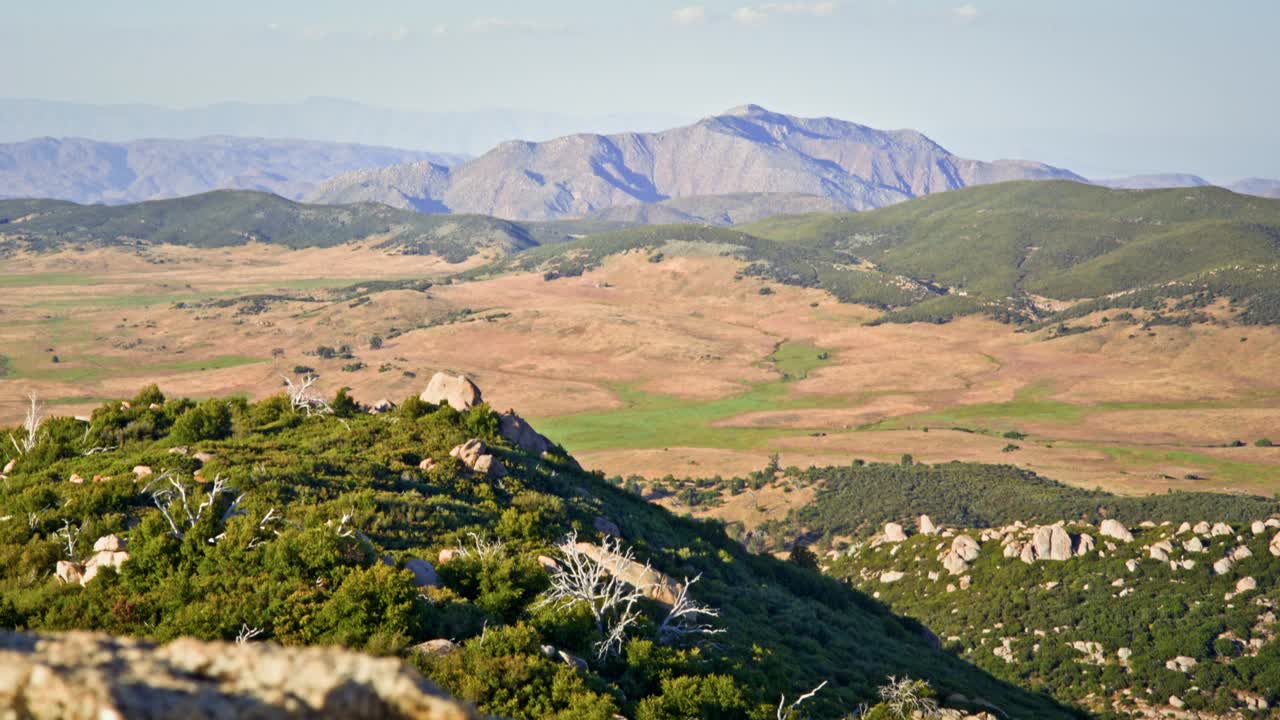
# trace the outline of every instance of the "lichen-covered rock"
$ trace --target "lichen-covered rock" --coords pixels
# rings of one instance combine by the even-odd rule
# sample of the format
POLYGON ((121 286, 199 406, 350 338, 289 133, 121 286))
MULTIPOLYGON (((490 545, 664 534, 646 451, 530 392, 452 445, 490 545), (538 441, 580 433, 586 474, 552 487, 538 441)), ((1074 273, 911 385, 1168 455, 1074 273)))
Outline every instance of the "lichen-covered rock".
POLYGON ((80 632, 57 635, 32 635, 0 631, 0 716, 36 720, 81 720, 254 718, 258 720, 291 720, 298 718, 437 720, 474 720, 473 714, 397 659, 370 657, 335 647, 281 647, 268 643, 228 644, 182 639, 160 647, 141 641, 80 632))
POLYGON ((419 396, 421 401, 437 405, 448 404, 460 413, 482 403, 482 397, 480 389, 466 377, 452 375, 442 372, 436 372, 429 382, 427 387, 419 396))

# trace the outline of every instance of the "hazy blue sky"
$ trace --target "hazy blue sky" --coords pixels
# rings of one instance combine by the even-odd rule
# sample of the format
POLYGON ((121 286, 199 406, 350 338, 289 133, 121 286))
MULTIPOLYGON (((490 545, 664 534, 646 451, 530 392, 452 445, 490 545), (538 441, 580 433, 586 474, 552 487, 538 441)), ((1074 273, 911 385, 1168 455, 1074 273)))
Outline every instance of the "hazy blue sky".
POLYGON ((110 103, 139 102, 185 107, 221 101, 284 102, 325 95, 385 106, 429 110, 515 108, 589 115, 645 111, 695 118, 749 101, 792 114, 836 116, 878 127, 920 129, 954 151, 980 158, 1033 157, 1096 175, 1151 171, 1188 171, 1223 179, 1247 175, 1280 176, 1280 48, 1280 3, 1275 0, 950 0, 847 0, 750 4, 742 0, 694 2, 366 0, 360 3, 319 0, 222 0, 210 3, 140 0, 9 0, 0 29, 0 96, 110 103))

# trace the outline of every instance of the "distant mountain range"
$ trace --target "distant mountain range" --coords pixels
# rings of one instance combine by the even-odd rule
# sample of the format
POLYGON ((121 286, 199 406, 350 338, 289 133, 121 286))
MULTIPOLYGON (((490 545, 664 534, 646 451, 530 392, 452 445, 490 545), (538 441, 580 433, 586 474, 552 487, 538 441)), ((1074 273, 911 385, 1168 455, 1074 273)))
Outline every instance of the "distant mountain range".
MULTIPOLYGON (((1192 174, 1176 173, 1129 176, 1121 178, 1094 180, 1094 184, 1116 189, 1156 189, 1186 187, 1203 187, 1214 185, 1202 177, 1192 174)), ((1280 198, 1280 180, 1260 178, 1248 178, 1222 186, 1227 189, 1241 194, 1272 198, 1280 198)))
POLYGON ((140 104, 102 105, 0 97, 0 142, 15 142, 38 137, 84 137, 117 142, 145 138, 190 139, 215 135, 284 138, 363 144, 478 155, 510 139, 543 140, 585 130, 608 133, 626 130, 654 130, 689 121, 690 117, 661 113, 619 113, 588 116, 565 113, 494 109, 467 111, 416 111, 373 106, 336 98, 311 98, 295 103, 262 104, 231 102, 179 109, 140 104))
POLYGON ((293 140, 277 140, 217 136, 188 140, 142 140, 116 143, 74 138, 42 138, 0 145, 0 198, 56 198, 82 203, 123 203, 191 195, 215 189, 245 189, 267 191, 292 199, 300 198, 322 180, 345 171, 424 160, 445 166, 461 161, 462 156, 359 145, 293 140))
POLYGON ((960 158, 915 130, 885 131, 831 118, 803 118, 771 112, 756 105, 745 105, 687 126, 655 133, 575 134, 544 142, 506 142, 475 159, 450 168, 431 162, 352 172, 329 179, 306 197, 311 202, 336 203, 375 201, 423 211, 478 213, 516 219, 548 219, 587 216, 621 206, 661 203, 670 199, 743 193, 790 193, 826 198, 844 210, 873 209, 939 191, 1009 180, 1084 179, 1069 171, 1036 162, 1012 160, 988 162, 960 158))
MULTIPOLYGON (((370 145, 218 135, 184 139, 110 141, 45 137, 0 145, 0 198, 52 198, 84 203, 116 204, 191 195, 217 189, 260 190, 314 203, 376 202, 426 213, 473 213, 518 220, 581 218, 621 222, 734 224, 779 214, 873 209, 941 191, 1012 180, 1075 180, 1113 188, 1148 189, 1210 185, 1202 176, 1166 174, 1089 181, 1068 170, 1026 160, 979 161, 956 156, 917 130, 880 130, 833 118, 801 118, 746 104, 692 124, 662 131, 566 135, 543 141, 508 140, 477 157, 370 145)), ((295 105, 265 106, 230 104, 185 111, 163 111, 145 106, 104 106, 92 114, 82 106, 0 99, 0 135, 26 127, 52 129, 93 126, 85 118, 96 118, 105 134, 120 132, 136 112, 135 126, 173 131, 186 119, 186 130, 245 127, 303 135, 328 133, 334 118, 347 118, 353 135, 371 135, 360 128, 380 123, 407 131, 416 120, 429 135, 446 114, 463 125, 465 114, 399 113, 342 101, 312 100, 295 105)), ((1280 180, 1249 179, 1227 187, 1241 193, 1280 198, 1280 180)), ((515 132, 538 124, 522 122, 494 130, 515 132)), ((543 117, 547 131, 559 123, 543 117)), ((412 140, 409 135, 372 135, 412 140)))

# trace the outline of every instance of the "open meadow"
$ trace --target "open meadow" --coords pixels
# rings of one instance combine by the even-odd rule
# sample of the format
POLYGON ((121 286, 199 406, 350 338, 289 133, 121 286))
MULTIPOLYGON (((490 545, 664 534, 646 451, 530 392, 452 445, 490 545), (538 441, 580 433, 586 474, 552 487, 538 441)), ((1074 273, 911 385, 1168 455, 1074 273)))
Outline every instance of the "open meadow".
POLYGON ((742 262, 713 254, 668 252, 660 263, 641 250, 612 256, 579 277, 551 279, 527 271, 456 283, 445 278, 484 259, 451 265, 429 255, 396 255, 364 244, 292 251, 256 245, 222 249, 152 246, 143 251, 104 249, 11 257, 0 274, 1 421, 16 422, 32 389, 58 414, 86 414, 104 398, 126 396, 152 381, 169 393, 198 397, 236 393, 258 398, 278 391, 282 375, 316 372, 326 393, 348 385, 362 402, 412 395, 439 368, 472 374, 495 409, 518 408, 586 465, 609 474, 688 477, 732 476, 760 469, 775 452, 785 467, 896 460, 904 453, 929 464, 954 460, 1015 464, 1071 484, 1137 494, 1174 488, 1280 493, 1280 450, 1257 441, 1280 437, 1280 334, 1273 327, 1202 324, 1150 327, 1099 320, 1090 332, 1059 337, 971 316, 948 323, 871 324, 875 310, 837 302, 825 291, 781 285, 741 274, 742 262))

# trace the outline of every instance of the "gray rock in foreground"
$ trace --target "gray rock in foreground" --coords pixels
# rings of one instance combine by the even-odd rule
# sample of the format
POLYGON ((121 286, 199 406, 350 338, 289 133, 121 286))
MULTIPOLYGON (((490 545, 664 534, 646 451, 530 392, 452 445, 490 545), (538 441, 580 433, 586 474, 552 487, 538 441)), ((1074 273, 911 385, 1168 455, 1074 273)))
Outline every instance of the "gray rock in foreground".
POLYGON ((254 718, 258 719, 313 718, 435 720, 470 720, 476 716, 397 659, 376 658, 334 647, 282 647, 268 643, 232 644, 183 639, 159 647, 143 641, 82 632, 53 635, 35 635, 0 631, 0 717, 85 720, 254 718))

